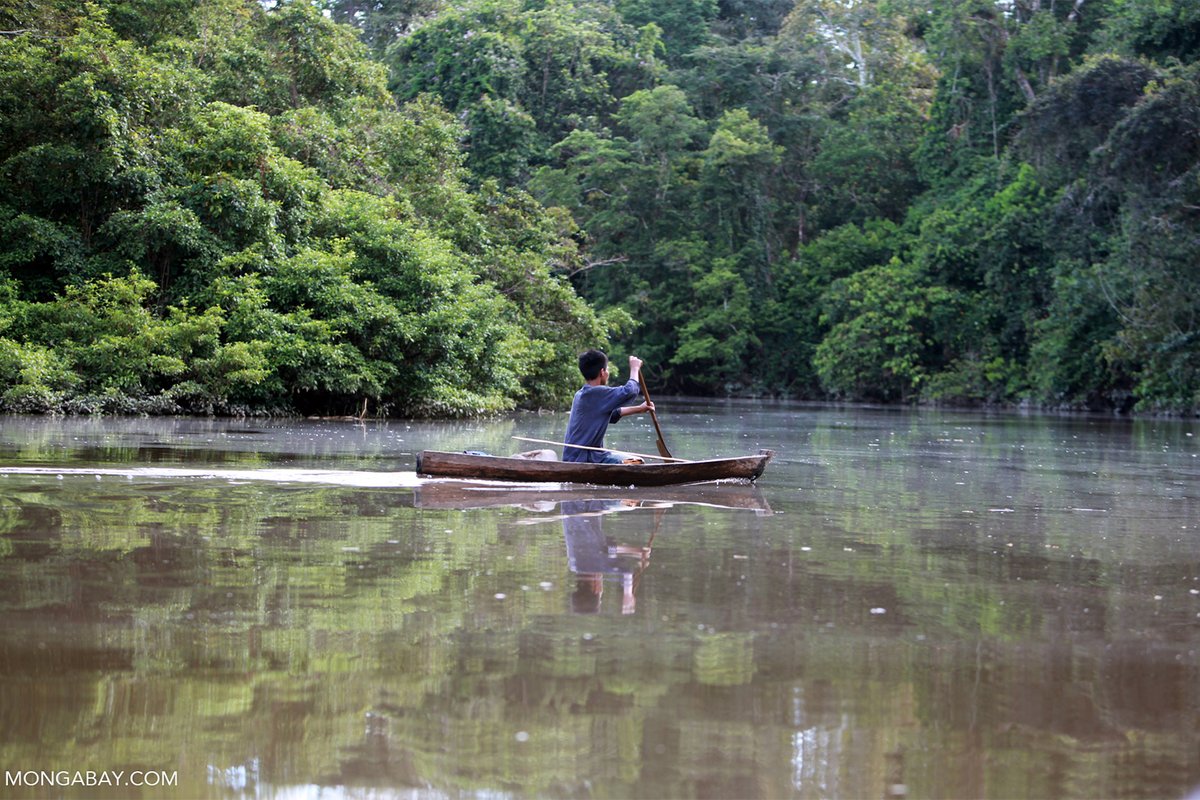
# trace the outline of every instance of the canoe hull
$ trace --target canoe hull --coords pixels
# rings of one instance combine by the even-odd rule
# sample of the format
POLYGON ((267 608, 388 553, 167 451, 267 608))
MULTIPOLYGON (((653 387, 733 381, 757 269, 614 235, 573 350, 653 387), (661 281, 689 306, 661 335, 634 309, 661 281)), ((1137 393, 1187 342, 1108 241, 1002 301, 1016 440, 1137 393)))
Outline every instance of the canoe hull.
POLYGON ((757 455, 696 461, 640 464, 636 465, 546 461, 438 451, 423 451, 418 455, 416 473, 421 476, 503 481, 576 483, 617 486, 661 486, 723 480, 744 480, 753 482, 762 474, 774 451, 764 450, 757 455))

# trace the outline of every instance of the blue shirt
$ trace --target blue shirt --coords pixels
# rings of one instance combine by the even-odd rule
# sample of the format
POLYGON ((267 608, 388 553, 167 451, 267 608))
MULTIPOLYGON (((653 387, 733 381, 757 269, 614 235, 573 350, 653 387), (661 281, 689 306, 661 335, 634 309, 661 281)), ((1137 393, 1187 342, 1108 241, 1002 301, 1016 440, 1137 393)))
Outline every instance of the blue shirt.
POLYGON ((610 555, 608 539, 602 531, 602 515, 620 506, 620 501, 600 500, 585 501, 565 501, 561 504, 562 524, 566 545, 569 570, 584 574, 618 574, 634 572, 625 559, 618 560, 615 554, 610 555))
MULTIPOLYGON (((640 394, 639 383, 631 379, 619 387, 585 385, 574 395, 565 440, 566 444, 603 448, 604 435, 609 424, 617 422, 621 418, 620 407, 640 394)), ((563 460, 571 462, 602 462, 608 453, 593 450, 583 450, 573 447, 564 447, 563 460)))

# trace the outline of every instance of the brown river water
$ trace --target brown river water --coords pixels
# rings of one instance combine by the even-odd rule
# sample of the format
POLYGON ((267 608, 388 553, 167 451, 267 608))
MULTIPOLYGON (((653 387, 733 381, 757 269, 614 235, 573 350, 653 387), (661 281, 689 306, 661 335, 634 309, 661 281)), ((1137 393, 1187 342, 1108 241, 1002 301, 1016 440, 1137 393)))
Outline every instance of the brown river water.
MULTIPOLYGON (((1200 421, 834 408, 658 399, 660 423, 674 454, 695 458, 777 451, 758 484, 633 490, 550 486, 480 487, 417 478, 414 455, 424 448, 508 453, 532 447, 511 437, 561 438, 565 414, 457 422, 0 418, 0 797, 309 798, 1191 798, 1200 781, 1200 421)), ((652 454, 655 434, 640 415, 609 429, 609 445, 652 454)))

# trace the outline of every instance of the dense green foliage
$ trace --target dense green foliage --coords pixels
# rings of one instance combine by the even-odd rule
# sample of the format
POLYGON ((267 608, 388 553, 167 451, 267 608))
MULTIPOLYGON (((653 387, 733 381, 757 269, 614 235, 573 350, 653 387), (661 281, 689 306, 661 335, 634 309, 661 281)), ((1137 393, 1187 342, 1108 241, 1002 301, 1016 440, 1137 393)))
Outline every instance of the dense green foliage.
POLYGON ((1003 4, 977 0, 950 3, 804 0, 793 3, 711 3, 694 0, 536 2, 489 0, 459 5, 434 16, 387 52, 393 86, 403 98, 431 91, 468 121, 474 172, 532 190, 544 203, 569 209, 586 236, 590 268, 573 277, 582 294, 600 308, 625 308, 640 324, 623 342, 649 360, 675 390, 702 393, 773 393, 800 397, 1190 410, 1200 405, 1197 274, 1196 49, 1200 18, 1186 3, 1003 4))
POLYGON ((370 59, 351 28, 334 24, 308 4, 288 4, 269 12, 239 0, 204 2, 128 2, 57 8, 50 5, 4 7, 5 26, 17 32, 0 40, 0 267, 0 407, 16 411, 262 411, 337 413, 471 414, 511 408, 516 402, 554 406, 573 390, 572 354, 607 335, 607 327, 552 268, 580 261, 569 216, 548 212, 519 189, 477 184, 462 163, 463 128, 436 100, 421 96, 398 108, 386 89, 384 69, 370 59))
POLYGON ((1052 4, 910 0, 624 0, 282 1, 268 10, 249 0, 107 0, 81 7, 44 0, 35 4, 0 3, 0 269, 0 384, 5 409, 289 409, 341 414, 367 403, 395 413, 468 413, 562 402, 574 382, 571 354, 608 338, 648 360, 662 390, 801 397, 1189 411, 1200 407, 1200 201, 1200 15, 1184 0, 1052 4))

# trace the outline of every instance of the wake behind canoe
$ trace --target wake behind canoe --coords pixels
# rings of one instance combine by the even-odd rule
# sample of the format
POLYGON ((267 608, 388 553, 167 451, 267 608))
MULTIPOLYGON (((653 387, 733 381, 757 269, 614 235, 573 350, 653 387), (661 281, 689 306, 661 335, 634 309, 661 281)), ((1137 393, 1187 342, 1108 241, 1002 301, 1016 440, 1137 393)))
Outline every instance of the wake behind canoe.
POLYGON ((763 449, 756 455, 728 458, 660 463, 628 464, 599 464, 579 462, 546 461, 475 454, 437 451, 422 451, 417 458, 416 473, 421 476, 528 482, 561 482, 619 486, 660 486, 722 480, 740 480, 755 481, 763 472, 774 453, 763 449))

